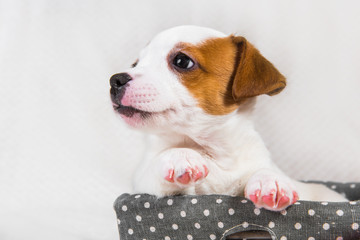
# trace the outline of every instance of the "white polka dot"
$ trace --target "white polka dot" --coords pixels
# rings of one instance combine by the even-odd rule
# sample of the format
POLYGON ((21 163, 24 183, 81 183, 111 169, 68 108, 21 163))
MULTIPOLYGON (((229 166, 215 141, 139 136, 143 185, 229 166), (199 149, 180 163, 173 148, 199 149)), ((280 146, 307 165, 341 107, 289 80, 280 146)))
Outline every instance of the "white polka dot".
POLYGON ((173 199, 168 199, 167 203, 170 207, 173 203, 173 199))
POLYGON ((229 215, 233 215, 235 213, 234 209, 230 208, 228 211, 229 215))
POLYGON ((354 230, 358 230, 359 226, 359 224, 357 223, 353 223, 351 226, 352 229, 354 230))
POLYGON ((323 229, 326 230, 327 230, 331 227, 330 226, 328 223, 324 223, 323 225, 323 229))
POLYGON ((186 212, 185 211, 181 211, 180 214, 181 217, 186 217, 186 212))
POLYGON ((217 199, 216 202, 217 203, 219 204, 222 203, 222 199, 217 199))
POLYGON ((134 233, 133 229, 129 228, 131 229, 128 229, 128 234, 132 235, 134 233))
POLYGON ((122 206, 122 211, 124 211, 124 212, 128 210, 127 206, 125 205, 122 206))
POLYGON ((337 240, 343 240, 343 237, 340 236, 335 239, 337 240))
POLYGON ((246 199, 244 199, 240 201, 242 202, 240 203, 244 203, 244 204, 248 202, 246 199))
POLYGON ((328 205, 328 202, 321 202, 321 204, 325 206, 328 205))
POLYGON ((275 223, 271 221, 270 223, 269 221, 269 225, 268 223, 269 228, 274 228, 275 227, 275 223))
POLYGON ((187 239, 189 240, 193 240, 193 239, 192 235, 187 235, 187 239))
POLYGON ((294 226, 296 230, 297 229, 298 230, 302 228, 302 225, 300 223, 296 223, 294 226))
POLYGON ((356 184, 352 184, 351 183, 350 188, 355 188, 356 186, 356 184))
POLYGON ((194 224, 195 228, 200 229, 200 227, 201 227, 199 223, 196 223, 194 224))
POLYGON ((117 219, 117 223, 119 226, 121 222, 120 219, 117 219))
POLYGON ((255 214, 258 215, 261 213, 261 212, 259 208, 255 208, 254 211, 255 214))
POLYGON ((279 239, 282 240, 287 240, 287 237, 285 236, 283 236, 279 239))
POLYGON ((136 195, 135 197, 136 199, 141 197, 141 195, 136 195))
POLYGON ((197 202, 197 198, 196 200, 195 198, 191 200, 192 205, 193 204, 196 204, 197 202))
POLYGON ((287 215, 287 211, 286 210, 282 210, 281 213, 282 215, 286 216, 287 215))
POLYGON ((178 225, 177 224, 173 224, 172 227, 175 231, 176 230, 178 229, 178 225))
POLYGON ((308 240, 315 240, 315 238, 313 237, 309 237, 308 240))
POLYGON ((332 185, 331 188, 332 189, 336 189, 338 187, 336 185, 332 185))
POLYGON ((339 210, 336 211, 336 214, 339 216, 343 216, 344 214, 344 212, 343 211, 339 209, 339 210))
POLYGON ((218 222, 218 226, 219 228, 223 228, 224 226, 223 222, 218 222))
POLYGON ((356 202, 354 201, 350 201, 349 204, 352 205, 356 205, 356 202))
POLYGON ((165 236, 164 240, 170 240, 172 239, 168 236, 165 236))
POLYGON ((246 222, 243 222, 242 224, 243 228, 246 228, 250 225, 246 222))
POLYGON ((298 205, 302 204, 298 201, 294 203, 294 205, 298 205))
POLYGON ((137 214, 136 219, 139 223, 142 219, 142 217, 138 215, 137 214))
POLYGON ((150 203, 149 202, 145 202, 144 205, 145 208, 149 208, 150 207, 150 203))
POLYGON ((315 211, 313 209, 309 209, 308 212, 308 213, 310 216, 314 216, 315 215, 315 211))
POLYGON ((155 230, 155 227, 151 226, 150 229, 151 232, 155 232, 156 228, 155 230))
POLYGON ((164 217, 163 213, 159 213, 158 216, 159 219, 163 219, 164 217))
POLYGON ((209 216, 210 213, 208 209, 205 209, 203 213, 205 216, 209 216))
POLYGON ((210 237, 211 240, 215 240, 216 238, 217 237, 213 234, 211 234, 210 237))

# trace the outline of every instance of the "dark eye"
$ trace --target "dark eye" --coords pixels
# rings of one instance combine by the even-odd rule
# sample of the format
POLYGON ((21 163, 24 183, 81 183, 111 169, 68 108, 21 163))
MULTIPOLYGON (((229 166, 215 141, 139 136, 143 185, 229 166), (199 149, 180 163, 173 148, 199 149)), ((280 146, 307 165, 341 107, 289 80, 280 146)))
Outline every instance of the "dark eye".
POLYGON ((173 61, 173 65, 181 69, 190 69, 195 65, 193 60, 189 57, 186 55, 182 53, 178 53, 174 58, 173 61))

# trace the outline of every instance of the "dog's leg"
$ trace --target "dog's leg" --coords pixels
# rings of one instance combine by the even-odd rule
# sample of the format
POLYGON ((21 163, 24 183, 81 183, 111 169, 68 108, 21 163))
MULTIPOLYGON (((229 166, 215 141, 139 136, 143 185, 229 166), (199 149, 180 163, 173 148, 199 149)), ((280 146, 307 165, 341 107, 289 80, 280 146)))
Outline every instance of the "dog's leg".
POLYGON ((280 211, 286 208, 297 201, 299 197, 293 180, 286 176, 280 173, 267 169, 263 169, 256 172, 249 179, 246 185, 245 190, 245 196, 249 199, 254 203, 256 207, 261 208, 265 208, 274 211, 280 211))
POLYGON ((146 166, 142 166, 139 170, 135 179, 135 190, 138 192, 146 192, 160 196, 169 195, 180 193, 188 193, 187 188, 191 188, 197 183, 201 182, 208 174, 208 164, 206 159, 197 151, 189 148, 171 148, 162 152, 149 162, 146 166))

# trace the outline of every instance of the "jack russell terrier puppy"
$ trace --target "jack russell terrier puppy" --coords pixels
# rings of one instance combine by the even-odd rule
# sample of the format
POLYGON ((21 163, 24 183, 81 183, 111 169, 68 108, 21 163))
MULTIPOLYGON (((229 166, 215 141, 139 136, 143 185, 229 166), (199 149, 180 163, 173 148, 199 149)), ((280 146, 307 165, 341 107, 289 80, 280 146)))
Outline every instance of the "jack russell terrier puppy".
POLYGON ((251 117, 256 97, 261 94, 274 95, 282 91, 286 85, 285 77, 250 43, 244 37, 232 35, 228 36, 220 32, 207 28, 192 26, 180 26, 161 32, 141 51, 138 60, 128 69, 111 77, 110 82, 111 88, 110 93, 114 108, 128 125, 150 132, 152 145, 147 155, 138 168, 134 178, 134 190, 160 196, 179 194, 225 194, 235 196, 244 196, 252 201, 257 207, 277 211, 284 209, 298 200, 333 201, 347 201, 344 197, 322 185, 301 183, 288 177, 272 162, 269 152, 261 138, 255 130, 251 117))

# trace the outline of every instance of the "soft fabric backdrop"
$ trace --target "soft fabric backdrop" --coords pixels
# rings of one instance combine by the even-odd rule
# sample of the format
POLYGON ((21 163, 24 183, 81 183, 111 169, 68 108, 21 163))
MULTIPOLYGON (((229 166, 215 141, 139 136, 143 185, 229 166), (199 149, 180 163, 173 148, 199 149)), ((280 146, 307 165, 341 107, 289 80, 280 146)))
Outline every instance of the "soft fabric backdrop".
POLYGON ((260 97, 256 114, 256 124, 272 153, 274 160, 288 173, 295 178, 344 181, 360 181, 359 169, 360 165, 360 27, 359 1, 233 1, 229 0, 215 1, 204 0, 160 1, 32 0, 0 0, 0 240, 33 239, 117 239, 116 220, 112 205, 117 195, 130 190, 132 171, 145 150, 146 138, 139 133, 128 129, 114 114, 109 99, 109 77, 134 62, 140 49, 159 31, 178 25, 192 24, 215 28, 228 34, 235 33, 246 36, 288 78, 288 88, 276 97, 260 97))

